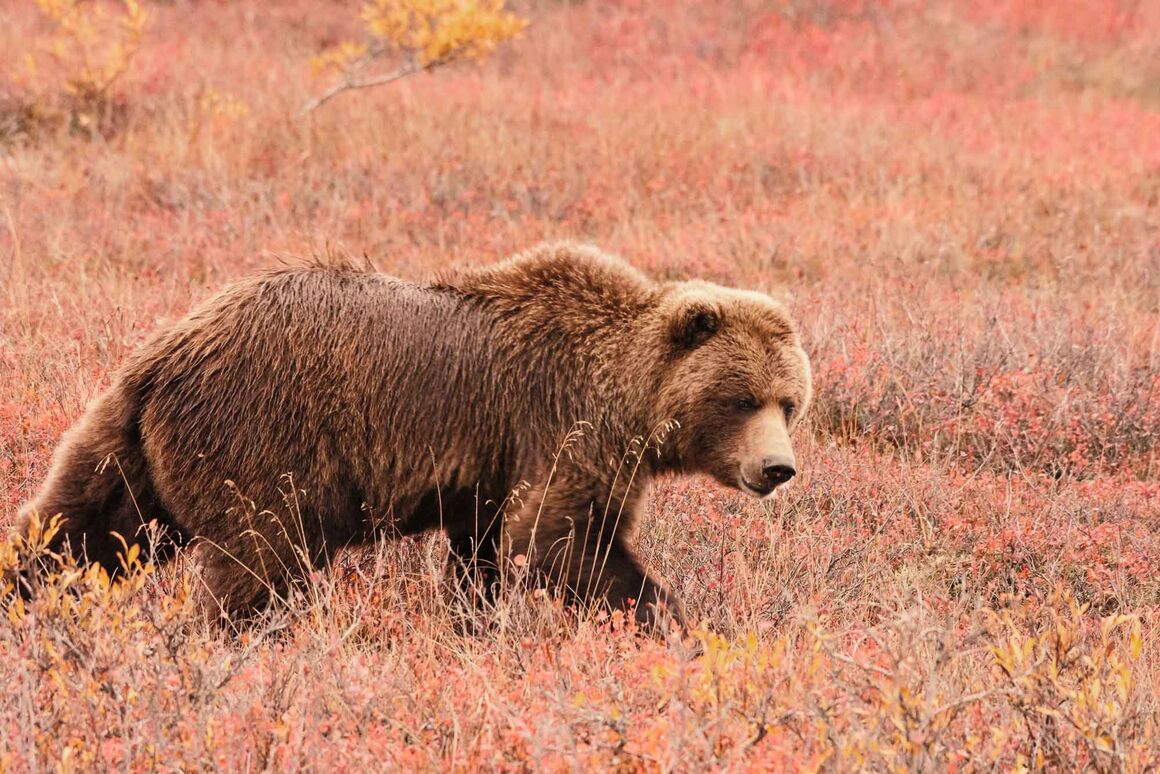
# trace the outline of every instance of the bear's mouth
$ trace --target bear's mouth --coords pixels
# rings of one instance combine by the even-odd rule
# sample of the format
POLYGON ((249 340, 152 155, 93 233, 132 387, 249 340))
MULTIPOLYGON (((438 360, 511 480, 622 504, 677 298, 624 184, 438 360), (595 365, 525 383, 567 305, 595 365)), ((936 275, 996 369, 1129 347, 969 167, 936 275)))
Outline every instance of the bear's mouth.
POLYGON ((760 499, 763 499, 772 496, 776 490, 776 486, 765 486, 752 484, 747 480, 743 474, 740 477, 741 489, 751 495, 760 499))

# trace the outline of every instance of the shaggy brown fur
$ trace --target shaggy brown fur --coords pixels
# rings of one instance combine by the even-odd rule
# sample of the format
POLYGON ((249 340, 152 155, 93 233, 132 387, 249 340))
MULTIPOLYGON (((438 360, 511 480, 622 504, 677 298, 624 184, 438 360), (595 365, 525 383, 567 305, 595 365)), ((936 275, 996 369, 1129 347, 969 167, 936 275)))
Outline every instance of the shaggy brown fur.
MULTIPOLYGON (((253 612, 343 547, 376 538, 445 529, 461 579, 489 589, 500 559, 521 554, 532 568, 580 598, 603 598, 616 608, 638 599, 637 614, 643 621, 684 620, 679 602, 643 569, 628 545, 648 483, 662 472, 706 472, 728 485, 764 496, 793 473, 788 431, 810 401, 809 365, 789 318, 768 297, 697 282, 660 284, 592 248, 554 244, 489 267, 453 274, 433 284, 415 284, 368 272, 319 268, 277 270, 240 282, 155 336, 128 361, 59 446, 48 480, 28 509, 65 517, 56 545, 113 569, 119 545, 111 531, 140 541, 142 521, 155 518, 179 542, 196 541, 209 589, 231 614, 253 612)), ((169 545, 150 547, 164 558, 169 545)))

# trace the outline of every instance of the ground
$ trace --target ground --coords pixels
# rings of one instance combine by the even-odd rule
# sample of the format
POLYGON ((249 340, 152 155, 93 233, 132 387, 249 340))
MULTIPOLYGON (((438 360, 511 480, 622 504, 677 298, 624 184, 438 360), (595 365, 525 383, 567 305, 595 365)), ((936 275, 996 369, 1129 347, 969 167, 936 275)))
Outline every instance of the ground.
POLYGON ((801 474, 785 495, 763 504, 699 480, 663 481, 642 527, 644 558, 676 587, 698 625, 702 655, 634 635, 618 616, 578 620, 549 598, 507 594, 476 633, 465 634, 437 585, 446 546, 435 539, 384 546, 350 557, 287 617, 232 639, 196 616, 191 568, 135 568, 127 585, 68 573, 32 605, 10 605, 1 624, 0 769, 346 769, 387 764, 424 769, 617 767, 628 770, 783 768, 1009 769, 1080 765, 1133 772, 1160 765, 1160 151, 1160 6, 1107 0, 937 2, 519 3, 532 26, 491 58, 339 97, 305 117, 299 108, 325 87, 309 60, 358 29, 357 9, 347 4, 147 2, 151 21, 137 53, 101 115, 42 119, 62 107, 45 47, 55 31, 33 3, 0 3, 0 49, 39 55, 40 68, 12 68, 0 90, 0 527, 42 480, 55 442, 146 332, 234 278, 293 256, 346 254, 407 278, 497 258, 551 237, 592 241, 660 277, 696 277, 773 292, 796 314, 815 366, 816 407, 796 438, 801 474))

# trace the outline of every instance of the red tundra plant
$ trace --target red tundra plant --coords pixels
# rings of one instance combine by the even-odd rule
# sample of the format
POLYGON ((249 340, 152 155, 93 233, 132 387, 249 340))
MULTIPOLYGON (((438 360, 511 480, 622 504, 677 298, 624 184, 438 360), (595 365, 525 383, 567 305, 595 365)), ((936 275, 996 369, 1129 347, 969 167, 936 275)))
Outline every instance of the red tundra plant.
POLYGON ((863 324, 839 323, 840 328, 815 330, 817 406, 816 423, 820 428, 850 442, 883 443, 918 459, 945 459, 964 468, 1088 478, 1103 474, 1121 474, 1146 480, 1155 476, 1160 429, 1160 379, 1153 364, 1158 352, 1156 315, 1038 302, 1015 296, 995 297, 940 292, 931 297, 892 302, 864 301, 863 324))

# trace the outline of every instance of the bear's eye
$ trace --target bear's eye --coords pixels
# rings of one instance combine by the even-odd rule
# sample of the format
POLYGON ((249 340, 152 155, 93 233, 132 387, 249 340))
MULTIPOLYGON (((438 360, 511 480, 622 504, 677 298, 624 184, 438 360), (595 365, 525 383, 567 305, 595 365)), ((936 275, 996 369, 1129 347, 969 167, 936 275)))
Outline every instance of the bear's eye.
POLYGON ((734 400, 734 404, 737 409, 748 412, 755 411, 759 408, 759 402, 755 397, 747 395, 734 400))
POLYGON ((793 418, 797 410, 796 404, 791 400, 787 400, 782 402, 782 408, 787 422, 793 418))

